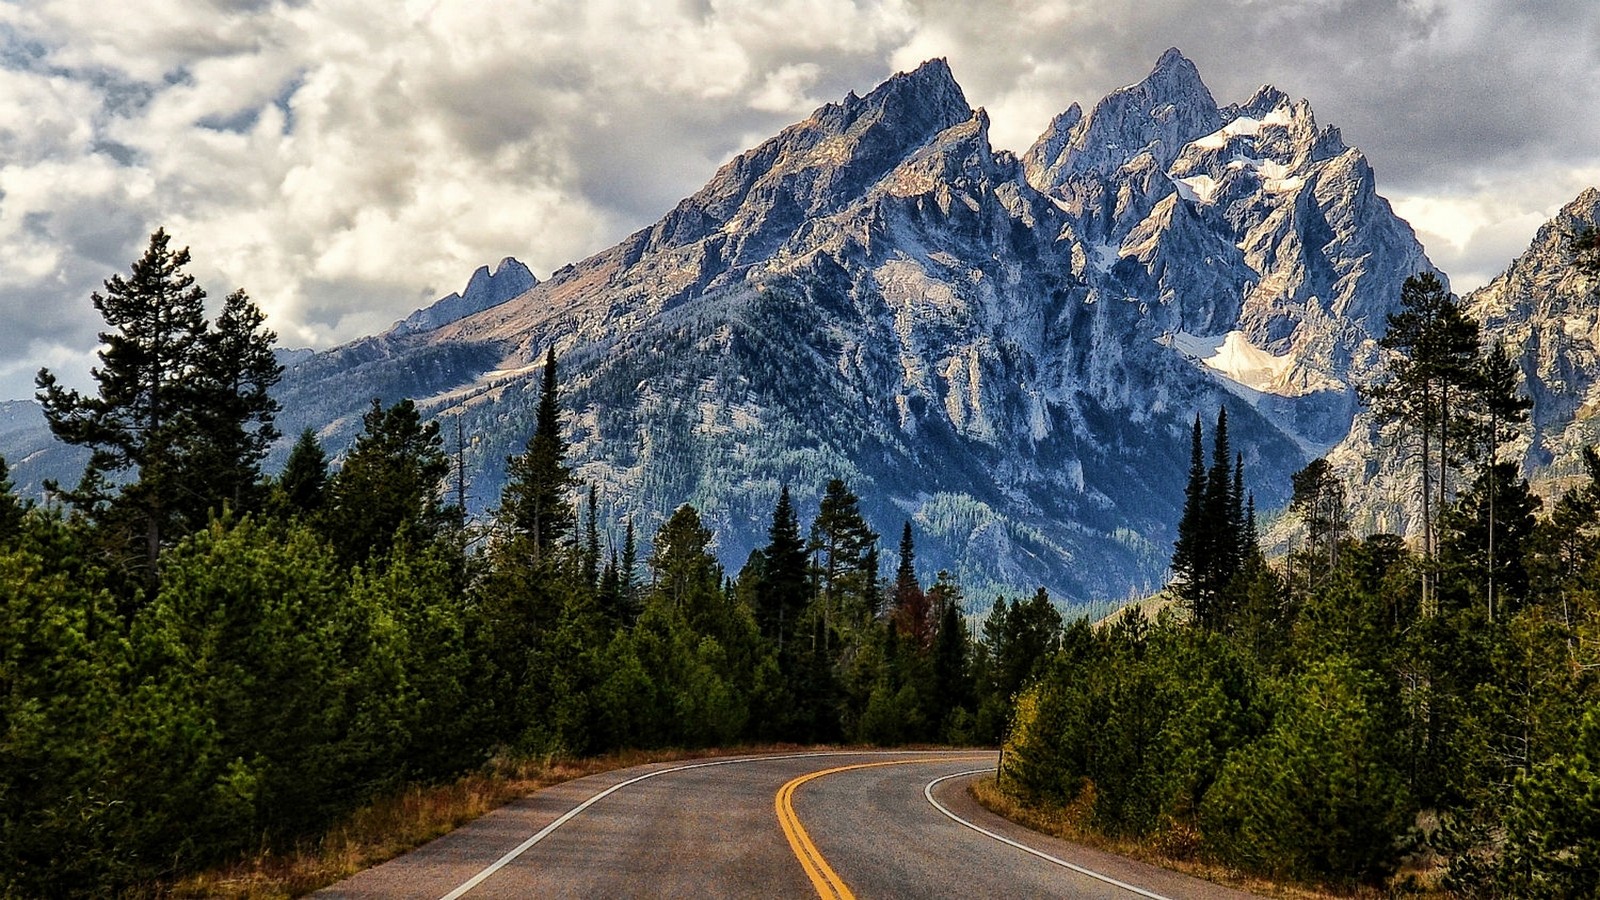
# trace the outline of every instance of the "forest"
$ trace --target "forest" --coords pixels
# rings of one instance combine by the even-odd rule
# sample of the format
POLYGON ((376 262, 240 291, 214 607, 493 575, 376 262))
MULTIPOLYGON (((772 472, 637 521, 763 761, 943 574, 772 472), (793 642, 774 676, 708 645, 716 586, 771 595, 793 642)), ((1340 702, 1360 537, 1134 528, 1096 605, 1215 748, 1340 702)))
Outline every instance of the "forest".
POLYGON ((534 434, 514 457, 490 527, 475 526, 450 496, 455 466, 442 432, 409 401, 371 404, 353 447, 331 461, 312 432, 301 434, 281 472, 260 468, 276 434, 274 335, 243 291, 228 295, 213 323, 180 251, 158 230, 144 256, 91 298, 107 323, 95 394, 79 394, 41 370, 38 395, 57 437, 93 450, 84 478, 40 506, 17 498, 0 463, 0 895, 103 896, 139 891, 245 854, 311 837, 377 795, 470 772, 503 754, 584 756, 622 747, 730 747, 753 742, 1002 745, 1000 787, 1029 804, 1076 809, 1100 832, 1141 838, 1246 871, 1339 887, 1391 884, 1400 871, 1425 872, 1457 896, 1568 897, 1600 893, 1600 710, 1600 455, 1547 507, 1509 458, 1528 413, 1505 349, 1481 346, 1476 323, 1431 275, 1409 280, 1383 343, 1392 362, 1364 398, 1416 467, 1424 509, 1420 539, 1354 534, 1344 486, 1324 459, 1295 474, 1289 512, 1303 540, 1282 558, 1266 558, 1241 452, 1230 445, 1225 411, 1190 432, 1191 463, 1169 587, 1160 612, 1065 624, 1046 592, 980 603, 946 575, 919 573, 912 522, 888 552, 845 482, 830 480, 807 523, 784 488, 771 512, 768 540, 735 572, 725 571, 695 507, 680 506, 640 552, 632 522, 600 522, 598 497, 568 466, 556 353, 547 350, 534 434))

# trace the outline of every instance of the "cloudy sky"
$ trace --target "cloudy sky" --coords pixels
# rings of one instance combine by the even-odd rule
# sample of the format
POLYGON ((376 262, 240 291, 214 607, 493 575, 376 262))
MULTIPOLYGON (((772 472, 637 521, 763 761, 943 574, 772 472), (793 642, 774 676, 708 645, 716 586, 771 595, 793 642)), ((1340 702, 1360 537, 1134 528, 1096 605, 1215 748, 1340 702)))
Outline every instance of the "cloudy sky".
POLYGON ((284 345, 324 347, 382 329, 411 310, 463 286, 474 267, 516 255, 541 277, 650 223, 707 179, 723 161, 822 105, 938 55, 948 59, 971 104, 989 108, 996 145, 1022 152, 1056 112, 1142 78, 1165 47, 1177 46, 1195 62, 1220 103, 1243 100, 1262 82, 1311 100, 1320 122, 1334 124, 1373 161, 1380 186, 1462 291, 1483 283, 1526 246, 1535 228, 1587 185, 1600 184, 1600 5, 1588 0, 905 0, 496 0, 484 3, 346 0, 0 0, 0 399, 29 396, 39 365, 84 385, 100 323, 87 298, 111 273, 125 271, 158 225, 192 248, 195 274, 215 298, 242 286, 265 308, 284 345))

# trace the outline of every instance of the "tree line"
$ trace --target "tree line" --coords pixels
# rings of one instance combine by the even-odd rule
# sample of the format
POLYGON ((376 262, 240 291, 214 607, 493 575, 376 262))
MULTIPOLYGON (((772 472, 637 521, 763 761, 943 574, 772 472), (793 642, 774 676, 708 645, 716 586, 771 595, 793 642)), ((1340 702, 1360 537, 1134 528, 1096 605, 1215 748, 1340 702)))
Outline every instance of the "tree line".
POLYGON ((229 295, 213 322, 180 250, 159 230, 128 276, 115 276, 92 298, 108 324, 92 395, 67 389, 41 370, 39 399, 57 437, 93 451, 83 479, 45 507, 19 500, 0 462, 0 896, 114 895, 250 852, 309 838, 382 791, 455 776, 507 755, 591 754, 617 748, 729 746, 749 742, 996 743, 1006 726, 1012 697, 1059 641, 1062 620, 1044 591, 1010 603, 1000 598, 975 634, 960 585, 942 572, 929 583, 918 574, 913 526, 903 522, 891 577, 884 577, 880 541, 845 482, 831 479, 807 524, 784 487, 772 511, 768 543, 732 574, 713 555, 715 536, 691 505, 675 510, 642 553, 631 522, 601 522, 595 487, 579 484, 568 464, 555 351, 547 350, 533 434, 515 457, 488 534, 474 534, 448 489, 453 462, 439 429, 410 401, 371 404, 352 447, 332 461, 312 431, 299 435, 281 472, 260 471, 278 409, 269 392, 281 375, 261 313, 242 291, 229 295), (600 539, 613 528, 626 535, 617 548, 600 539))
MULTIPOLYGON (((1293 476, 1289 514, 1299 521, 1305 540, 1272 564, 1261 557, 1239 455, 1229 450, 1225 414, 1216 422, 1210 467, 1204 464, 1199 420, 1192 433, 1192 466, 1173 558, 1173 605, 1152 620, 1134 609, 1100 630, 1076 622, 1018 701, 1001 784, 1028 801, 1074 809, 1093 828, 1150 839, 1169 851, 1281 877, 1342 885, 1394 883, 1403 863, 1460 897, 1560 898, 1600 894, 1600 516, 1600 455, 1586 449, 1582 474, 1548 506, 1533 493, 1508 448, 1527 420, 1528 401, 1516 392, 1516 368, 1502 346, 1483 346, 1478 325, 1435 277, 1425 274, 1407 281, 1383 344, 1391 353, 1386 369, 1363 393, 1414 476, 1423 513, 1415 546, 1392 534, 1354 535, 1345 489, 1329 460, 1318 459, 1293 476)), ((1575 263, 1595 270, 1592 232, 1575 263)))

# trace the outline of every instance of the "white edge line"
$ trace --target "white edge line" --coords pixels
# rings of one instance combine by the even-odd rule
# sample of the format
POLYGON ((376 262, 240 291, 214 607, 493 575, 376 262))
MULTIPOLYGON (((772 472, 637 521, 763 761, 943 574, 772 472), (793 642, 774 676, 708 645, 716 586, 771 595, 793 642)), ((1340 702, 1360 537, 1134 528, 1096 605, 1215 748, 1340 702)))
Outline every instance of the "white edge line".
POLYGON ((803 753, 742 757, 689 764, 653 771, 621 782, 594 795, 570 810, 447 894, 440 900, 457 900, 570 820, 609 795, 627 786, 658 776, 693 769, 734 764, 828 756, 899 755, 910 753, 936 753, 942 751, 816 751, 803 753))
POLYGON ((934 798, 932 792, 934 786, 950 779, 991 772, 992 767, 950 774, 934 779, 925 786, 924 794, 928 802, 947 817, 965 827, 998 841, 1055 864, 1081 874, 1152 900, 1171 900, 1163 896, 1058 858, 986 829, 958 816, 934 798))

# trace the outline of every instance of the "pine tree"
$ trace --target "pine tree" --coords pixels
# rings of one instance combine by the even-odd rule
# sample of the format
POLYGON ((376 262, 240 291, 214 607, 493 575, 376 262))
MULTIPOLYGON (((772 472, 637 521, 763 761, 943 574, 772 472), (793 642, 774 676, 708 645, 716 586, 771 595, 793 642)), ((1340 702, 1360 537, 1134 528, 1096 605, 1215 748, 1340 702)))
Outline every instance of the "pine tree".
POLYGON ((931 648, 934 631, 932 607, 916 576, 914 567, 915 549, 911 524, 908 520, 904 525, 899 550, 899 560, 892 592, 893 609, 891 619, 891 629, 904 635, 910 645, 922 653, 931 648))
POLYGON ((280 434, 273 423, 280 405, 269 393, 284 371, 272 352, 277 335, 265 327, 265 316, 241 289, 228 295, 213 329, 204 332, 199 345, 199 358, 192 382, 196 433, 192 439, 198 451, 193 473, 203 489, 192 491, 195 508, 190 518, 197 518, 227 505, 239 513, 251 511, 259 507, 261 474, 259 464, 280 434))
MULTIPOLYGON (((1390 352, 1385 379, 1363 388, 1362 395, 1382 421, 1397 422, 1418 441, 1422 480, 1423 553, 1430 562, 1437 552, 1436 517, 1447 505, 1450 470, 1460 465, 1470 444, 1470 408, 1478 377, 1479 336, 1477 323, 1468 316, 1459 302, 1431 272, 1408 277, 1401 290, 1401 310, 1388 316, 1388 331, 1378 343, 1390 352)), ((1433 606, 1433 580, 1425 565, 1422 585, 1425 610, 1433 606)))
POLYGON ((351 565, 385 556, 400 539, 423 545, 438 536, 449 522, 441 495, 450 464, 444 452, 437 422, 423 423, 414 403, 408 398, 385 409, 376 398, 363 418, 363 430, 331 485, 326 520, 327 532, 344 564, 351 565))
POLYGON ((637 570, 637 550, 633 520, 630 516, 626 523, 623 550, 618 566, 618 594, 625 621, 630 623, 636 619, 639 612, 637 570))
POLYGON ((1238 519, 1234 489, 1233 455, 1229 442, 1226 409, 1220 407, 1213 437, 1212 460, 1207 476, 1202 520, 1210 537, 1210 560, 1205 568, 1210 577, 1204 587, 1207 600, 1215 600, 1229 576, 1238 566, 1238 519))
POLYGON ((942 598, 939 625, 935 639, 933 654, 933 703, 935 716, 940 728, 947 728, 952 713, 957 709, 969 705, 970 689, 968 678, 968 636, 963 622, 959 592, 942 598))
POLYGON ((1600 279, 1600 229, 1591 226, 1580 230, 1570 238, 1570 246, 1573 256, 1574 267, 1583 275, 1592 279, 1600 279))
POLYGON ((1245 503, 1246 496, 1243 455, 1232 451, 1229 441, 1226 408, 1219 408, 1209 469, 1203 465, 1203 434, 1198 416, 1191 433, 1191 460, 1183 513, 1179 523, 1172 564, 1175 594, 1201 627, 1214 630, 1227 628, 1232 614, 1227 607, 1231 584, 1258 550, 1245 503))
POLYGON ((720 592, 722 577, 721 567, 709 550, 714 534, 704 525, 694 505, 684 504, 673 513, 657 534, 649 564, 655 576, 655 595, 670 608, 680 611, 697 628, 702 627, 699 606, 705 604, 709 595, 720 592))
POLYGON ((1204 465, 1202 427, 1200 418, 1197 413, 1191 435, 1191 459, 1182 514, 1178 526, 1171 567, 1180 598, 1192 607, 1200 584, 1202 561, 1209 557, 1209 533, 1203 521, 1206 486, 1206 471, 1204 465))
POLYGON ((877 578, 875 545, 878 537, 867 525, 859 510, 859 498, 850 491, 843 480, 835 478, 828 482, 813 526, 809 548, 814 555, 818 600, 831 628, 840 626, 833 617, 844 613, 849 606, 863 618, 871 615, 877 578))
POLYGON ((309 515, 320 511, 325 504, 328 481, 328 462, 322 447, 312 430, 308 428, 303 431, 291 450, 277 484, 285 515, 309 515))
POLYGON ((8 465, 4 457, 0 455, 0 548, 4 547, 16 539, 22 529, 22 521, 28 506, 15 495, 8 465))
POLYGON ((47 369, 37 375, 38 397, 54 436, 67 443, 91 448, 91 458, 77 491, 63 491, 51 482, 45 486, 78 508, 97 516, 103 524, 124 524, 132 536, 141 534, 147 577, 154 578, 158 556, 169 533, 188 524, 180 519, 185 491, 192 489, 187 458, 190 436, 197 427, 192 374, 200 368, 206 329, 203 291, 183 269, 191 261, 188 249, 171 250, 169 236, 160 228, 151 237, 147 252, 133 264, 129 279, 115 274, 105 284, 105 293, 94 292, 90 299, 111 330, 99 334, 101 365, 90 371, 99 388, 95 397, 62 387, 47 369), (107 476, 132 470, 137 478, 113 497, 107 476))
POLYGON ((598 496, 597 487, 591 483, 588 490, 585 526, 585 539, 582 557, 582 577, 585 584, 592 588, 598 585, 601 550, 597 519, 598 496))
POLYGON ((1340 543, 1348 529, 1348 515, 1343 484, 1337 479, 1325 458, 1318 458, 1291 476, 1292 494, 1290 510, 1299 516, 1308 533, 1308 561, 1314 566, 1310 580, 1315 582, 1321 573, 1331 572, 1337 564, 1340 543))
POLYGON ((1488 465, 1484 467, 1489 479, 1487 490, 1489 500, 1487 530, 1486 600, 1489 620, 1495 619, 1497 556, 1497 518, 1496 503, 1500 492, 1496 483, 1499 476, 1498 454, 1504 443, 1516 437, 1520 425, 1526 422, 1533 402, 1517 392, 1518 371, 1501 341, 1496 341, 1484 357, 1478 382, 1480 413, 1484 418, 1488 465))
POLYGON ((800 535, 797 515, 793 507, 788 485, 781 487, 768 533, 769 543, 762 550, 764 564, 759 591, 760 606, 757 612, 762 633, 774 642, 782 653, 790 635, 792 635, 809 598, 806 547, 800 535))
POLYGON ((514 545, 525 544, 532 563, 537 566, 554 556, 574 527, 574 516, 569 493, 572 481, 571 474, 565 463, 566 444, 562 436, 555 354, 552 346, 547 352, 534 433, 522 454, 508 459, 508 480, 502 494, 499 519, 508 541, 514 545))

